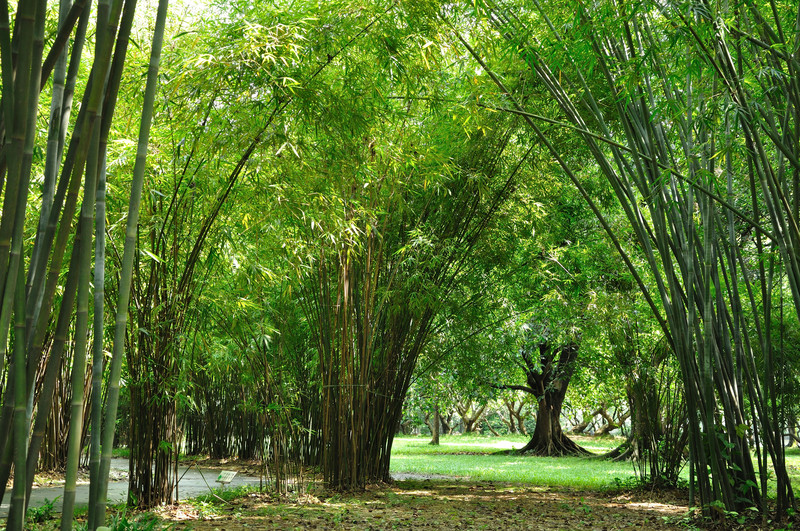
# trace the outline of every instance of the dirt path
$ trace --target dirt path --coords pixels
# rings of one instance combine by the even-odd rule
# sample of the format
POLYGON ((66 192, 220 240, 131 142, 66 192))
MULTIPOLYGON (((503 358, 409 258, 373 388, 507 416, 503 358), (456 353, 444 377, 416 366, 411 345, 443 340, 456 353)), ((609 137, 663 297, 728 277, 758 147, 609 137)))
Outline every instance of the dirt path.
POLYGON ((483 482, 431 480, 398 481, 393 486, 375 487, 356 495, 334 495, 304 496, 298 503, 279 503, 264 495, 253 494, 227 505, 203 506, 185 504, 161 510, 160 516, 179 529, 207 530, 212 529, 407 529, 497 529, 505 531, 522 530, 579 529, 615 530, 620 529, 685 529, 679 522, 688 511, 687 502, 680 493, 654 494, 645 493, 607 494, 595 492, 556 491, 534 487, 483 482))

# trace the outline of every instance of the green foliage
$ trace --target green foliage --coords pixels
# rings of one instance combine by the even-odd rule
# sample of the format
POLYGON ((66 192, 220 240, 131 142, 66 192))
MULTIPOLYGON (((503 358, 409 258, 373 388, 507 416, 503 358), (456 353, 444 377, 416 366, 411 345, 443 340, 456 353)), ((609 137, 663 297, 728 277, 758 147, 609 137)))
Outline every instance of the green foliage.
POLYGON ((58 497, 52 500, 46 498, 44 504, 37 507, 28 508, 26 516, 27 520, 32 523, 37 524, 52 520, 55 518, 54 503, 58 498, 58 497))
POLYGON ((136 517, 130 515, 124 510, 112 516, 111 527, 112 531, 156 531, 164 528, 159 518, 151 513, 144 513, 136 517))
MULTIPOLYGON (((156 456, 176 456, 181 431, 191 452, 268 458, 281 478, 328 459, 342 470, 366 448, 380 447, 381 455, 358 463, 386 465, 372 479, 385 479, 390 440, 405 397, 405 419, 421 427, 435 409, 450 419, 460 408, 467 416, 485 407, 491 428, 500 429, 504 402, 521 403, 520 395, 496 386, 522 383, 541 361, 534 349, 544 341, 557 344, 580 339, 580 353, 567 400, 575 409, 629 409, 653 421, 640 444, 638 477, 679 484, 685 411, 694 420, 693 450, 712 459, 697 469, 728 497, 722 512, 732 516, 768 474, 764 458, 759 479, 749 465, 749 433, 769 434, 798 423, 797 354, 800 336, 797 264, 798 178, 794 47, 796 10, 791 3, 750 3, 731 10, 722 2, 510 2, 218 0, 202 9, 188 2, 173 11, 157 83, 156 117, 147 151, 135 143, 153 15, 138 15, 108 142, 109 228, 108 300, 116 300, 123 266, 135 271, 132 304, 110 309, 132 318, 116 339, 115 353, 127 348, 120 426, 136 421, 122 439, 154 453, 131 455, 146 477, 156 456), (124 214, 136 157, 148 152, 142 217, 124 214), (364 430, 358 437, 343 427, 336 447, 322 433, 348 425, 364 430), (124 263, 119 251, 128 219, 132 225, 124 263), (379 412, 363 420, 348 416, 357 411, 379 412)), ((88 333, 72 331, 74 289, 82 289, 81 323, 86 323, 88 276, 75 283, 63 261, 71 241, 82 169, 69 189, 55 252, 37 259, 52 267, 44 297, 31 286, 17 297, 9 263, 21 260, 20 278, 29 273, 39 248, 33 215, 48 202, 39 189, 47 161, 70 156, 45 145, 18 120, 6 115, 7 176, 0 184, 6 214, 19 196, 23 222, 12 228, 9 213, 0 228, 0 292, 3 298, 0 373, 24 380, 22 348, 11 352, 5 343, 31 337, 27 351, 55 356, 67 344, 81 350, 88 333), (40 327, 22 304, 45 301, 40 327), (19 302, 17 330, 10 331, 12 301, 19 302)), ((4 72, 4 114, 23 106, 41 130, 48 124, 36 90, 14 87, 35 71, 33 17, 22 17, 2 32, 4 72)), ((791 504, 781 448, 768 445, 783 508, 791 504)), ((53 5, 37 28, 46 50, 58 29, 53 5)), ((88 83, 87 65, 75 65, 79 94, 88 83)), ((10 427, 11 393, 5 397, 3 427, 10 427)), ((17 398, 21 412, 25 396, 52 396, 38 388, 17 398)), ((30 358, 28 372, 45 368, 44 360, 30 358)), ((100 111, 86 96, 80 112, 100 111)), ((17 437, 33 431, 18 418, 17 437)), ((59 92, 50 77, 42 95, 59 92)), ((104 32, 90 26, 100 46, 104 32)), ((84 377, 75 370, 76 391, 84 377)))

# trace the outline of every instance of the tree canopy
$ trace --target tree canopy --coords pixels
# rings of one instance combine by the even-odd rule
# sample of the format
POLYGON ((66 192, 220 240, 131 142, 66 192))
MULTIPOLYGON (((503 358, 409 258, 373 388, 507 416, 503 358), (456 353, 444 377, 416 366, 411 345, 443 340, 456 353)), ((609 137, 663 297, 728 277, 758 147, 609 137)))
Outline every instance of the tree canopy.
POLYGON ((795 429, 800 308, 800 155, 798 51, 800 34, 796 2, 653 1, 493 0, 454 2, 220 0, 206 5, 137 5, 135 0, 22 1, 1 8, 0 219, 0 499, 12 499, 7 528, 21 529, 35 470, 42 465, 66 468, 64 529, 69 529, 80 453, 89 447, 92 491, 89 529, 103 524, 109 462, 114 441, 131 447, 129 503, 145 507, 172 501, 180 452, 256 457, 270 463, 279 492, 308 467, 319 469, 328 488, 351 490, 388 480, 393 437, 406 423, 428 424, 434 435, 460 417, 464 430, 495 429, 490 413, 512 430, 532 433, 525 450, 548 455, 582 451, 564 435, 562 421, 583 429, 599 414, 607 431, 624 427, 628 441, 611 457, 636 459, 642 480, 673 485, 687 460, 691 494, 706 516, 717 517, 751 508, 784 516, 796 506, 785 463, 784 434, 795 429), (773 508, 767 486, 772 474, 778 487, 773 508))

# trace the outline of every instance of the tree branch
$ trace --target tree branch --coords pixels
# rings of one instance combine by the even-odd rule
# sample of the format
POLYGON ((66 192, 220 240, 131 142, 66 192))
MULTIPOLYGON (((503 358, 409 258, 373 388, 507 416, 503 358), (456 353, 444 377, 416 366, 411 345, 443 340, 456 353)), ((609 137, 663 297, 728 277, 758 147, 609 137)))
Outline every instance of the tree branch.
POLYGON ((519 390, 536 396, 536 392, 531 388, 527 386, 515 385, 511 385, 489 384, 492 388, 500 390, 519 390))

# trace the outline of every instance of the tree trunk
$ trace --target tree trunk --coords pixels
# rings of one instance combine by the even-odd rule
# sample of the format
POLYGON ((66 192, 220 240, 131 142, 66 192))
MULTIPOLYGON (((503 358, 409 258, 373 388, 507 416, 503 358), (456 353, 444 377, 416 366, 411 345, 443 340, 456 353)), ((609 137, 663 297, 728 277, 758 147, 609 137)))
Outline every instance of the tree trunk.
POLYGON ((459 403, 456 407, 462 419, 464 427, 464 434, 471 434, 479 431, 479 423, 482 418, 487 406, 486 404, 473 411, 471 399, 464 405, 459 403))
POLYGON ((590 425, 593 424, 594 417, 600 413, 600 408, 591 413, 582 412, 582 420, 572 428, 571 433, 575 435, 583 434, 590 425))
POLYGON ((444 432, 448 435, 453 435, 453 430, 452 419, 453 415, 451 411, 448 415, 447 418, 443 417, 440 411, 440 419, 442 428, 444 432))
POLYGON ((517 401, 511 400, 504 400, 504 404, 509 414, 508 420, 501 416, 504 423, 508 426, 509 432, 513 434, 520 433, 527 435, 528 434, 524 424, 525 417, 522 413, 522 411, 525 406, 525 402, 522 399, 517 406, 517 401))
POLYGON ((640 375, 636 375, 634 383, 629 383, 627 392, 630 410, 631 428, 626 441, 610 452, 604 455, 604 458, 616 461, 623 461, 631 459, 635 461, 641 460, 645 453, 645 446, 650 439, 647 435, 649 427, 653 425, 653 421, 648 422, 646 410, 646 399, 645 395, 647 382, 640 375))
POLYGON ((530 453, 543 456, 579 455, 586 455, 590 453, 578 445, 566 436, 563 432, 560 421, 561 405, 565 393, 554 392, 546 392, 542 400, 540 400, 535 429, 529 442, 521 449, 519 453, 530 453))
POLYGON ((787 445, 787 448, 792 448, 790 447, 796 446, 800 447, 800 439, 797 434, 797 420, 795 416, 791 416, 787 422, 787 435, 790 439, 787 445))
POLYGON ((441 419, 438 405, 434 409, 433 422, 429 425, 431 426, 432 438, 429 444, 434 445, 440 445, 440 433, 441 419))
POLYGON ((412 425, 410 421, 406 420, 399 423, 398 430, 402 435, 407 435, 411 434, 412 430, 412 425))
POLYGON ((598 437, 609 435, 611 431, 620 428, 625 421, 630 417, 630 412, 622 415, 616 421, 609 413, 604 407, 598 410, 598 412, 606 422, 594 435, 598 437))
POLYGON ((523 347, 522 355, 527 367, 528 388, 538 399, 539 405, 535 428, 531 440, 519 452, 547 456, 574 455, 585 455, 589 453, 566 436, 563 432, 560 421, 561 412, 570 379, 575 369, 579 347, 575 342, 553 349, 549 340, 542 340, 538 343, 539 363, 535 363, 529 351, 523 347))
POLYGON ((509 419, 507 419, 501 415, 501 419, 507 427, 508 431, 510 434, 514 434, 518 433, 517 427, 513 416, 509 414, 509 419))

